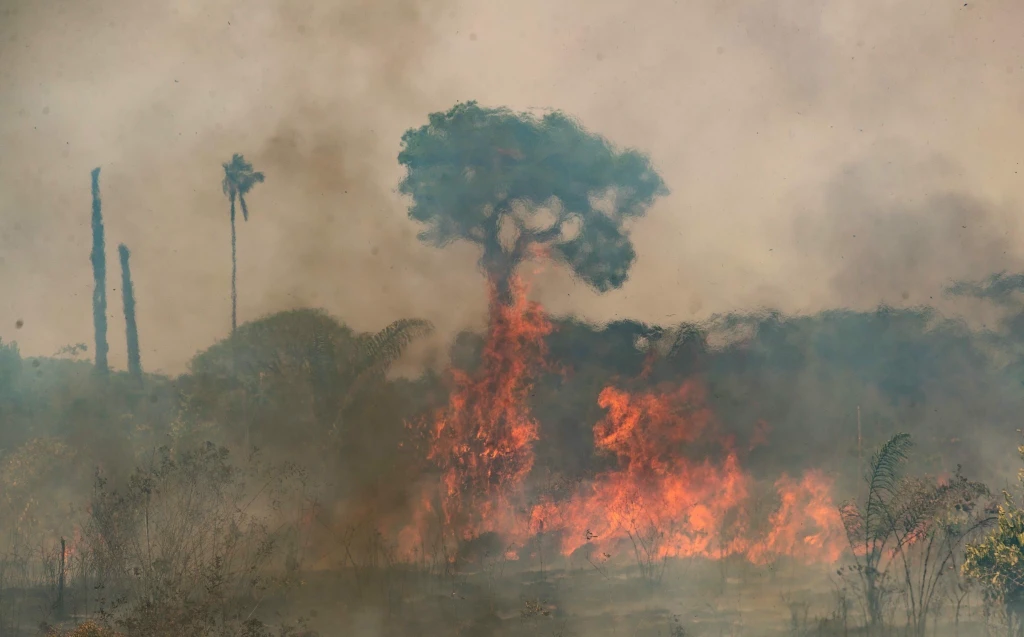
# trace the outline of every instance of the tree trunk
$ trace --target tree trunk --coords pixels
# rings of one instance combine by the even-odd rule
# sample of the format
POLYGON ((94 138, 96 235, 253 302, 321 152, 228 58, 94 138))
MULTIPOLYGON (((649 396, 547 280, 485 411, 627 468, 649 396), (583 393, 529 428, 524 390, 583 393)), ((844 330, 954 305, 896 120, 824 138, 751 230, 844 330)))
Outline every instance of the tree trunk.
POLYGON ((66 566, 66 542, 64 538, 61 538, 60 543, 61 549, 59 563, 57 598, 55 608, 57 616, 62 619, 65 617, 65 606, 64 597, 66 566))
POLYGON ((141 379, 142 372, 134 293, 129 261, 131 251, 123 244, 119 244, 119 253, 122 276, 122 296, 126 327, 128 366, 129 373, 137 379, 141 379))
POLYGON ((877 576, 871 567, 867 567, 865 572, 866 594, 866 599, 868 610, 869 633, 873 635, 878 635, 883 622, 881 603, 881 591, 878 589, 876 580, 877 576))
POLYGON ((492 295, 490 301, 492 313, 498 307, 508 307, 514 302, 512 284, 516 264, 510 263, 501 257, 490 259, 483 265, 491 290, 492 295))
POLYGON ((235 197, 231 196, 230 218, 231 228, 231 254, 232 264, 231 287, 232 316, 231 314, 232 336, 237 328, 237 291, 236 287, 237 269, 236 246, 236 216, 235 197))
POLYGON ((95 337, 95 367, 98 372, 105 374, 109 371, 108 356, 106 302, 105 240, 99 186, 99 178, 100 168, 96 168, 91 172, 92 208, 92 231, 93 239, 91 255, 91 260, 94 277, 93 310, 95 337))
POLYGON ((480 263, 492 288, 491 305, 506 306, 512 304, 512 279, 522 257, 514 248, 508 253, 502 245, 500 234, 502 215, 495 214, 487 229, 487 239, 482 243, 483 251, 480 263))

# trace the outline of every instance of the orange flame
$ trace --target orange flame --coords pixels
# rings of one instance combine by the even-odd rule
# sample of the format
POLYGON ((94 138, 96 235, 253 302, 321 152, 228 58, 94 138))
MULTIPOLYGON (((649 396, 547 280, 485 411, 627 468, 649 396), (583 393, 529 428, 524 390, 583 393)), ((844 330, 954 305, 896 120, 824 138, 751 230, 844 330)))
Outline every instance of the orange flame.
MULTIPOLYGON (((732 439, 722 434, 706 401, 703 387, 697 381, 635 393, 607 386, 597 400, 607 415, 593 427, 595 449, 614 459, 614 466, 562 498, 544 497, 527 507, 526 481, 534 465, 533 445, 539 438, 539 426, 527 407, 535 373, 545 362, 544 338, 553 330, 538 304, 526 301, 524 284, 516 278, 511 285, 512 303, 498 303, 497 286, 491 285, 490 327, 479 371, 475 373, 453 372, 455 388, 446 407, 437 413, 429 432, 428 458, 441 470, 440 510, 446 526, 457 540, 468 540, 487 532, 497 532, 512 545, 520 548, 536 533, 557 533, 565 556, 587 546, 608 552, 625 543, 647 559, 696 556, 716 558, 739 554, 758 564, 782 554, 807 561, 836 561, 844 547, 839 514, 831 499, 831 479, 814 470, 797 479, 783 476, 774 483, 779 504, 767 518, 767 529, 758 535, 751 531, 750 508, 754 478, 742 469, 732 439)), ((413 525, 401 533, 400 544, 407 547, 423 543, 425 523, 433 509, 429 492, 413 515, 413 525)), ((749 448, 767 444, 768 424, 759 422, 749 448)))
POLYGON ((842 524, 831 496, 831 481, 819 471, 808 471, 799 482, 785 474, 776 481, 775 486, 781 501, 779 508, 770 516, 770 529, 763 542, 752 547, 748 554, 751 560, 756 563, 768 562, 770 555, 785 555, 798 558, 806 562, 825 562, 832 563, 838 560, 845 548, 842 524))
POLYGON ((731 553, 740 548, 731 541, 724 545, 718 543, 720 526, 748 494, 748 479, 739 471, 737 456, 723 443, 726 458, 718 465, 709 460, 691 461, 684 454, 686 447, 694 445, 713 425, 712 413, 703 405, 701 389, 695 384, 689 383, 666 393, 647 392, 634 395, 612 387, 604 388, 599 397, 599 404, 609 412, 594 428, 596 448, 615 455, 619 465, 615 469, 599 475, 592 485, 566 503, 550 504, 534 515, 554 516, 563 532, 563 552, 568 554, 588 543, 609 551, 621 540, 640 537, 653 557, 709 555, 716 549, 731 553))
POLYGON ((527 400, 533 387, 532 371, 544 362, 545 349, 544 338, 553 329, 538 304, 527 301, 523 282, 517 278, 510 282, 513 302, 507 306, 497 301, 497 285, 491 284, 490 329, 483 353, 481 371, 473 375, 457 370, 453 372, 455 388, 446 408, 436 415, 428 457, 442 469, 443 507, 447 524, 457 526, 464 540, 486 529, 484 521, 495 517, 515 494, 534 464, 533 443, 538 437, 538 424, 528 410, 527 400))

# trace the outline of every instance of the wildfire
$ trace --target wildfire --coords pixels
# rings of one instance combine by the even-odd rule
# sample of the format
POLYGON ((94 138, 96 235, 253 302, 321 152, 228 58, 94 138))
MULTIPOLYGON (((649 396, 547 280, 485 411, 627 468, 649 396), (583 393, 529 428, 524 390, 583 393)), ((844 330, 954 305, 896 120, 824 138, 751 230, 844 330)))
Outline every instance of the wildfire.
POLYGON ((483 352, 480 373, 470 374, 456 369, 453 374, 455 388, 446 407, 435 417, 428 457, 441 468, 444 488, 442 506, 447 523, 458 530, 464 540, 493 526, 499 517, 506 517, 512 501, 534 464, 533 444, 538 438, 538 424, 528 410, 528 398, 533 386, 533 372, 543 363, 546 351, 543 339, 553 330, 539 305, 526 299, 525 287, 520 279, 512 279, 511 285, 512 304, 499 303, 497 285, 491 284, 489 332, 483 352))
MULTIPOLYGON (((715 558, 739 554, 758 564, 785 555, 808 561, 836 561, 842 550, 841 520, 831 498, 831 481, 822 472, 810 471, 798 479, 783 475, 774 485, 777 504, 758 526, 750 516, 755 480, 743 469, 732 438, 722 434, 698 381, 635 392, 607 386, 597 400, 607 414, 593 428, 595 450, 614 458, 614 467, 565 494, 529 499, 528 479, 534 464, 533 446, 539 439, 539 426, 529 411, 528 400, 537 370, 545 364, 544 338, 553 330, 539 305, 526 300, 525 287, 519 279, 512 282, 512 303, 501 304, 492 285, 490 325, 480 368, 474 373, 454 371, 454 389, 446 407, 436 414, 430 428, 428 457, 441 471, 440 513, 454 539, 468 540, 490 531, 503 537, 510 545, 522 548, 534 534, 556 535, 565 556, 583 549, 611 553, 626 543, 642 560, 696 556, 715 558)), ((419 534, 433 509, 429 491, 413 515, 416 524, 403 532, 406 547, 419 534)), ((759 422, 749 448, 767 444, 768 424, 759 422)))
POLYGON ((769 561, 771 556, 787 555, 808 562, 836 562, 844 549, 842 524, 831 496, 831 481, 819 471, 809 471, 798 481, 784 474, 775 484, 780 501, 779 507, 770 517, 770 529, 762 543, 752 546, 748 554, 754 563, 763 563, 769 561))
POLYGON ((717 464, 709 460, 695 461, 684 456, 687 447, 696 444, 714 425, 710 411, 703 406, 702 391, 696 384, 691 383, 670 391, 633 394, 611 387, 600 392, 599 403, 609 414, 594 427, 595 448, 616 456, 618 467, 598 476, 592 484, 566 503, 547 503, 534 514, 552 518, 545 526, 561 528, 563 552, 569 554, 589 543, 603 550, 610 550, 622 539, 640 538, 654 557, 709 555, 716 549, 730 554, 741 548, 732 541, 722 544, 722 526, 728 522, 742 524, 741 520, 730 519, 730 515, 748 495, 748 482, 726 440, 720 441, 725 460, 717 464))

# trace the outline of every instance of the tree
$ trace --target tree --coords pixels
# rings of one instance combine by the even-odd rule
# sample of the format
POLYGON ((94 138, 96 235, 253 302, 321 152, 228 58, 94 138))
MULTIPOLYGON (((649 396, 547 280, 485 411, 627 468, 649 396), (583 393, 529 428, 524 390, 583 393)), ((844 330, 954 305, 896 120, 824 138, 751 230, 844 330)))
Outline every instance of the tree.
POLYGON ((989 524, 991 518, 982 504, 989 491, 985 484, 968 480, 958 467, 952 479, 942 482, 919 478, 904 480, 897 497, 889 506, 895 544, 894 548, 903 572, 903 582, 908 622, 913 635, 924 637, 927 618, 935 603, 940 583, 954 565, 966 539, 989 524))
POLYGON ((618 151, 604 138, 587 131, 567 115, 552 111, 539 118, 501 108, 489 109, 470 102, 430 115, 428 124, 404 133, 398 162, 408 170, 398 190, 414 199, 408 216, 428 227, 419 236, 421 240, 439 247, 463 239, 481 247, 480 264, 498 294, 498 300, 507 301, 516 267, 527 257, 541 252, 566 263, 575 275, 600 292, 621 287, 636 256, 623 222, 643 215, 656 198, 669 192, 645 155, 633 150, 618 151))
POLYGON ((247 162, 241 154, 235 153, 230 162, 223 163, 224 175, 222 183, 223 192, 230 202, 231 242, 232 268, 231 293, 232 303, 232 334, 237 330, 237 290, 236 286, 237 272, 236 239, 236 198, 241 207, 244 221, 248 221, 248 210, 245 197, 257 183, 263 183, 265 178, 263 173, 254 171, 251 163, 247 162))
POLYGON ((1024 512, 1011 502, 998 508, 996 529, 980 543, 968 545, 965 562, 962 568, 964 575, 971 581, 981 584, 986 602, 1001 607, 1006 616, 1008 635, 1017 636, 1024 634, 1024 512))
MULTIPOLYGON (((967 544, 962 572, 969 582, 980 584, 986 602, 999 608, 1005 615, 1009 636, 1024 636, 1024 509, 1012 499, 1009 493, 1004 491, 1005 503, 996 509, 996 525, 990 534, 979 542, 967 544)), ((1020 455, 1024 460, 1024 445, 1017 448, 1020 455)), ((1024 483, 1024 469, 1018 475, 1020 483, 1024 483)))
POLYGON ((135 307, 135 299, 129 261, 130 252, 126 245, 120 243, 119 252, 122 274, 122 296, 126 327, 128 366, 129 373, 140 379, 142 371, 135 307))
POLYGON ((883 624, 883 607, 886 594, 886 583, 889 567, 894 564, 895 556, 896 531, 891 505, 899 496, 901 481, 901 470, 912 444, 909 433, 897 433, 873 454, 865 480, 869 489, 864 503, 847 502, 840 505, 840 514, 855 561, 855 571, 859 577, 865 601, 868 624, 872 634, 876 634, 883 624))
POLYGON ((922 477, 902 477, 902 468, 912 444, 908 433, 895 434, 873 455, 865 479, 868 486, 867 497, 863 504, 847 502, 839 508, 855 563, 853 570, 859 577, 865 602, 869 629, 876 634, 882 627, 884 601, 890 593, 890 566, 901 572, 902 590, 910 635, 924 636, 928 613, 934 608, 942 579, 952 567, 966 539, 989 522, 991 518, 979 504, 989 494, 985 484, 968 480, 957 468, 951 479, 943 481, 922 477))
POLYGON ((91 260, 94 278, 93 307, 93 313, 95 336, 95 360, 96 370, 104 374, 109 371, 108 358, 106 303, 106 290, 105 247, 104 230, 99 185, 99 178, 100 168, 96 167, 91 173, 92 207, 92 215, 91 220, 93 240, 91 254, 91 260))
POLYGON ((295 443, 301 419, 305 417, 323 433, 334 434, 345 427, 346 415, 363 392, 384 378, 389 368, 401 355, 412 341, 432 330, 431 323, 417 319, 401 319, 372 334, 356 333, 321 310, 301 309, 274 314, 241 326, 233 337, 217 344, 197 356, 190 365, 197 391, 191 400, 200 411, 217 419, 225 418, 224 410, 233 413, 237 420, 249 422, 249 405, 261 405, 260 416, 266 418, 268 426, 278 429, 283 418, 292 421, 289 430, 280 432, 295 443))

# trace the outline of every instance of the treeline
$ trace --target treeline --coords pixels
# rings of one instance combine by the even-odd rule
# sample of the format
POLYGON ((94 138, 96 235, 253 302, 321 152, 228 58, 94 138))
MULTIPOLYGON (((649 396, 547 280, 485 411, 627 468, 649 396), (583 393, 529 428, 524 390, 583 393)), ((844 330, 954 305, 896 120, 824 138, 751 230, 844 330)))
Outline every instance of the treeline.
MULTIPOLYGON (((75 349, 60 357, 22 357, 13 343, 0 346, 0 464, 19 487, 5 489, 3 522, 52 541, 73 536, 70 511, 94 500, 98 468, 109 499, 141 469, 150 472, 154 450, 164 448, 170 456, 222 463, 228 460, 203 448, 226 449, 242 467, 255 448, 266 460, 301 471, 318 490, 295 501, 321 508, 322 533, 352 520, 331 520, 332 501, 382 519, 401 510, 426 463, 408 426, 447 400, 447 375, 429 370, 414 379, 391 378, 387 372, 408 345, 430 331, 429 323, 401 320, 376 333, 358 333, 322 310, 293 310, 243 324, 233 335, 196 356, 179 377, 112 372, 102 377, 75 349)), ((637 388, 701 378, 720 423, 740 440, 749 440, 761 420, 769 425, 768 443, 748 451, 746 467, 767 477, 808 467, 827 467, 844 478, 837 497, 860 492, 858 467, 897 430, 909 432, 917 444, 906 473, 935 475, 962 463, 964 474, 997 487, 1015 470, 1016 418, 1024 400, 1012 334, 977 333, 928 311, 882 308, 874 312, 833 311, 812 316, 732 315, 702 325, 652 326, 626 320, 598 327, 576 319, 557 319, 548 340, 550 371, 537 383, 532 408, 542 427, 535 472, 575 478, 600 470, 607 459, 594 452, 592 426, 602 415, 596 396, 608 384, 637 388)), ((468 370, 477 365, 482 335, 466 332, 452 345, 452 363, 468 370)))
MULTIPOLYGON (((533 408, 541 423, 543 444, 538 446, 542 466, 570 472, 591 470, 601 459, 594 457, 591 426, 602 416, 595 397, 607 384, 652 385, 701 378, 706 384, 711 405, 727 431, 749 441, 760 421, 771 427, 767 445, 751 451, 755 467, 794 469, 857 457, 858 411, 862 451, 899 429, 912 433, 929 455, 942 454, 981 472, 991 467, 992 450, 1003 448, 1016 429, 1024 394, 1013 335, 977 332, 928 310, 881 308, 873 312, 831 311, 812 316, 732 315, 701 325, 659 327, 626 320, 599 327, 574 319, 560 319, 548 340, 552 371, 538 382, 533 408)), ((153 436, 167 435, 173 423, 201 422, 221 440, 302 454, 329 439, 358 440, 361 428, 374 429, 376 447, 388 449, 398 444, 403 421, 417 416, 446 395, 443 375, 431 371, 414 380, 388 378, 386 371, 410 341, 429 330, 429 324, 414 320, 400 321, 376 335, 355 333, 322 310, 294 310, 241 325, 236 334, 195 357, 188 372, 176 378, 147 375, 145 386, 137 386, 115 373, 108 384, 90 378, 88 363, 71 357, 23 359, 11 343, 0 350, 0 409, 5 425, 0 432, 0 449, 12 449, 32 437, 98 435, 127 420, 144 420, 153 436)), ((466 332, 453 344, 451 356, 457 368, 473 368, 483 336, 466 332)))

